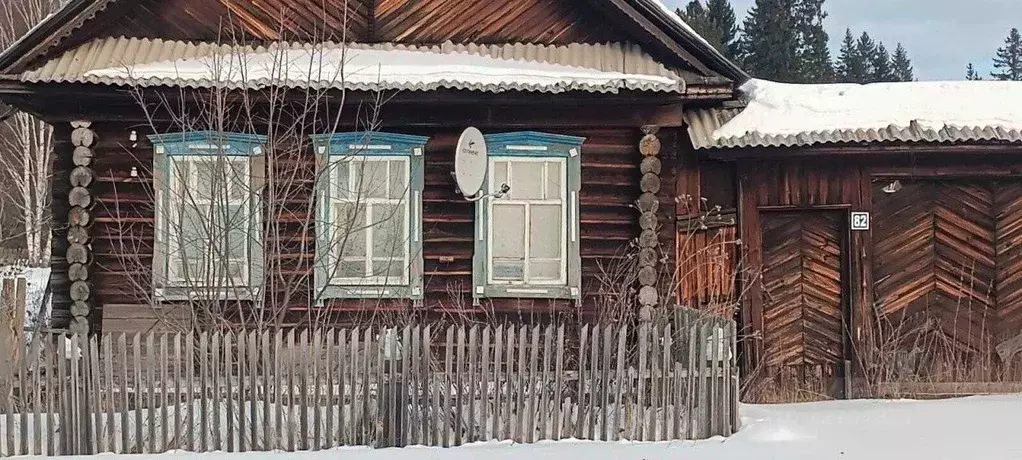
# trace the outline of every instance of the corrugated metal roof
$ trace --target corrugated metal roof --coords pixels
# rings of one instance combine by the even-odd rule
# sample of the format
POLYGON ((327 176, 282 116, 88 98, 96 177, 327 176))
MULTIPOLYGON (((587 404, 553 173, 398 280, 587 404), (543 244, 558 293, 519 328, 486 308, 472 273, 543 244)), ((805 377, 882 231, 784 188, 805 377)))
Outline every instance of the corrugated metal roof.
POLYGON ((959 143, 988 141, 1022 143, 1022 82, 928 82, 882 83, 865 85, 843 84, 800 85, 751 80, 742 87, 745 109, 718 108, 686 111, 685 116, 695 148, 800 147, 824 144, 901 143, 959 143))
POLYGON ((945 125, 939 130, 922 128, 917 121, 912 121, 908 127, 891 126, 879 129, 847 129, 824 131, 815 131, 785 135, 773 135, 756 132, 749 132, 742 136, 727 137, 715 140, 713 144, 698 148, 787 147, 808 146, 820 144, 841 143, 927 142, 932 143, 952 143, 990 141, 1022 142, 1022 132, 1017 129, 1009 129, 999 126, 978 126, 964 127, 945 125))
POLYGON ((706 108, 704 109, 685 110, 683 116, 685 122, 692 142, 696 149, 701 149, 716 147, 716 142, 713 138, 713 133, 720 127, 742 111, 740 108, 706 108))
MULTIPOLYGON (((289 48, 309 50, 337 49, 343 47, 354 50, 399 50, 448 54, 462 53, 512 61, 520 61, 555 64, 608 72, 666 77, 678 83, 671 89, 642 84, 635 87, 623 86, 629 89, 661 91, 679 91, 684 89, 684 77, 677 71, 669 69, 642 51, 638 45, 628 43, 555 45, 511 44, 492 45, 480 44, 455 44, 450 42, 436 45, 368 44, 284 44, 289 48)), ((72 50, 36 69, 25 72, 19 78, 26 82, 82 82, 106 84, 128 84, 122 79, 106 76, 85 75, 91 71, 170 61, 198 59, 218 54, 258 53, 268 51, 267 47, 237 47, 229 45, 120 37, 98 39, 72 50)), ((495 91, 514 89, 543 91, 543 88, 524 87, 491 87, 451 84, 443 87, 474 90, 495 91)), ((173 85, 181 82, 160 79, 146 82, 147 85, 173 85)), ((613 88, 580 87, 571 89, 598 91, 617 90, 613 88)), ((428 88, 406 87, 396 89, 434 89, 428 88)), ((195 82, 184 82, 191 86, 196 86, 195 82)))

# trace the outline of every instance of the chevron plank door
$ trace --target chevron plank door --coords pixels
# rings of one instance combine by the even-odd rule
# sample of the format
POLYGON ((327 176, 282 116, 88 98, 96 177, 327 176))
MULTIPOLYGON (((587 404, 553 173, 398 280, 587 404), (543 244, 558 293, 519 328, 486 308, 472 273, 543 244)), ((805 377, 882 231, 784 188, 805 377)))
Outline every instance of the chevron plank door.
POLYGON ((899 363, 898 373, 910 372, 922 376, 943 380, 966 380, 986 378, 992 345, 996 345, 998 332, 1005 323, 1000 316, 1015 309, 1022 295, 1018 271, 1022 249, 1015 246, 1022 238, 1022 190, 1017 186, 977 180, 919 180, 903 182, 902 190, 888 194, 880 190, 884 183, 874 184, 873 221, 875 300, 878 310, 881 336, 886 343, 877 344, 879 348, 898 351, 887 360, 899 363))
POLYGON ((768 375, 786 395, 778 395, 785 400, 838 397, 838 366, 843 360, 844 341, 842 334, 842 321, 844 314, 842 295, 842 214, 836 212, 807 211, 803 212, 765 212, 761 218, 763 229, 763 266, 764 300, 763 315, 764 363, 768 375))

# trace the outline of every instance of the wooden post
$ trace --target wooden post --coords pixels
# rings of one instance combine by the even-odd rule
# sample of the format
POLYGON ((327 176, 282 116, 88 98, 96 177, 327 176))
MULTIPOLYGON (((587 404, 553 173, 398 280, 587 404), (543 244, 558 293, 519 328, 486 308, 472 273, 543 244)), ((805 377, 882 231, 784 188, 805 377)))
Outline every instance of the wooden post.
POLYGON ((89 283, 89 267, 91 260, 88 229, 91 224, 90 210, 94 204, 90 189, 94 176, 91 166, 96 138, 96 133, 92 130, 90 121, 79 120, 71 122, 72 127, 71 140, 74 147, 73 162, 75 166, 70 175, 71 190, 68 195, 70 208, 67 237, 69 244, 66 255, 69 266, 70 295, 72 300, 71 312, 73 316, 70 327, 72 333, 84 335, 89 332, 89 319, 92 302, 91 287, 89 283))
POLYGON ((640 141, 639 148, 643 158, 640 164, 640 189, 642 193, 637 202, 641 217, 642 228, 638 239, 639 245, 639 279, 640 285, 638 296, 640 307, 640 321, 647 322, 651 320, 653 310, 660 301, 656 287, 659 240, 658 232, 659 226, 657 214, 659 203, 657 196, 661 186, 660 174, 661 163, 658 157, 661 149, 661 142, 657 136, 660 127, 650 125, 641 128, 645 134, 640 141))

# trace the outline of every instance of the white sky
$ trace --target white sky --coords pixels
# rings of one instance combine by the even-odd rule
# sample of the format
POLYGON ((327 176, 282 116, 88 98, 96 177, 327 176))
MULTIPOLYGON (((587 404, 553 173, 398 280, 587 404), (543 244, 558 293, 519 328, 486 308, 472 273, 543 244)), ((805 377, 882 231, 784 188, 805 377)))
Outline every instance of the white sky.
MULTIPOLYGON (((829 16, 825 22, 831 41, 831 47, 835 57, 846 27, 859 34, 866 29, 875 40, 883 41, 892 52, 897 42, 902 42, 907 49, 915 67, 916 77, 921 80, 937 80, 964 79, 966 64, 973 61, 982 76, 987 76, 991 68, 991 60, 996 49, 1001 46, 1011 26, 1022 28, 1022 0, 971 0, 964 2, 957 0, 829 0, 823 5, 829 16)), ((732 0, 740 23, 748 8, 754 4, 756 0, 732 0)), ((683 5, 688 0, 668 0, 675 5, 683 5)))

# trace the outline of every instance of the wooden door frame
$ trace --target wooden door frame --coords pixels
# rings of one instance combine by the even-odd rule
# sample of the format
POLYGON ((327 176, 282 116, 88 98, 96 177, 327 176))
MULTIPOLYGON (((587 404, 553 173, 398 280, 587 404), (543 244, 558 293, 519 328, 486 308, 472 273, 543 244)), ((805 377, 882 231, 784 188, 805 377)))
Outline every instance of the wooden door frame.
MULTIPOLYGON (((757 222, 762 222, 764 214, 798 214, 825 213, 837 216, 840 251, 840 275, 841 343, 841 362, 836 364, 836 375, 840 384, 834 397, 845 399, 851 396, 852 361, 854 354, 854 348, 852 342, 851 325, 853 320, 851 294, 851 276, 853 254, 851 250, 852 232, 849 221, 852 208, 850 204, 830 205, 784 206, 758 206, 757 222)), ((765 290, 760 289, 760 308, 758 312, 760 328, 753 332, 767 333, 763 324, 763 310, 765 290)), ((755 364, 763 362, 763 348, 765 336, 755 341, 761 360, 755 364)), ((762 285, 763 258, 761 249, 759 265, 761 274, 759 284, 762 285)), ((763 229, 760 224, 759 231, 761 245, 763 229)))

